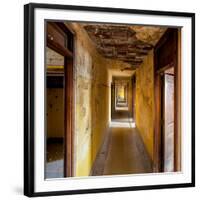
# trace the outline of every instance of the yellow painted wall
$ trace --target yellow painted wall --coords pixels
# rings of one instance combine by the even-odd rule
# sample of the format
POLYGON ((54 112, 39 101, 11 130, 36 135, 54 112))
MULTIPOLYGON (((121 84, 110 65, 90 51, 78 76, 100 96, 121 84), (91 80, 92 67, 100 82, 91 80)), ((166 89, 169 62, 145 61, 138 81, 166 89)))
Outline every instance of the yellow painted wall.
POLYGON ((46 103, 47 107, 46 108, 47 128, 47 137, 50 138, 63 138, 64 134, 64 99, 63 88, 47 88, 46 93, 47 91, 46 99, 46 103))
POLYGON ((74 23, 70 25, 75 33, 75 47, 76 51, 75 58, 75 122, 75 131, 74 140, 75 138, 74 149, 75 167, 74 171, 76 176, 87 176, 90 174, 94 161, 103 141, 106 132, 108 127, 108 75, 106 63, 106 59, 99 55, 89 37, 85 31, 78 24, 74 23))
POLYGON ((140 133, 146 146, 148 152, 151 158, 153 159, 153 147, 154 125, 154 69, 153 56, 153 52, 152 50, 144 60, 142 65, 136 70, 136 109, 136 126, 140 133))

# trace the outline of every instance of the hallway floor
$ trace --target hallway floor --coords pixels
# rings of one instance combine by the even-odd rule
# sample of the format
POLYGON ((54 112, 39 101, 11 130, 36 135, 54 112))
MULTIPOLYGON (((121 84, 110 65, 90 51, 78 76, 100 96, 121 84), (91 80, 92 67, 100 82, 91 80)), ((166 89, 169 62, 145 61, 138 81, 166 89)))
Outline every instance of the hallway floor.
POLYGON ((144 144, 140 135, 135 127, 135 123, 118 122, 112 121, 110 125, 109 131, 104 143, 102 146, 101 150, 98 155, 91 175, 95 176, 106 175, 118 175, 131 174, 148 173, 152 173, 152 167, 151 160, 148 154, 144 144))
POLYGON ((112 127, 114 128, 110 128, 111 133, 110 137, 110 144, 109 144, 107 157, 105 162, 104 171, 103 175, 125 174, 145 173, 149 173, 152 172, 150 159, 147 153, 143 143, 138 132, 137 132, 136 128, 112 127))
POLYGON ((132 117, 132 115, 129 111, 125 110, 121 110, 120 112, 118 109, 118 111, 112 114, 112 122, 128 122, 130 123, 134 121, 132 117))

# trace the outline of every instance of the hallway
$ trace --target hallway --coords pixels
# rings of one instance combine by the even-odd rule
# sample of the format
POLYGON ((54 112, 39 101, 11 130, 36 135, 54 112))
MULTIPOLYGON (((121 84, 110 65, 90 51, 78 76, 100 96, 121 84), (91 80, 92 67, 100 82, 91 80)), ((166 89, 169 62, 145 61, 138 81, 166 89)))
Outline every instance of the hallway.
POLYGON ((179 28, 148 26, 143 25, 109 24, 58 22, 47 22, 46 73, 46 133, 45 137, 46 149, 45 155, 46 163, 45 174, 46 178, 81 177, 92 176, 137 174, 157 172, 169 172, 180 170, 180 150, 179 107, 181 100, 179 96, 180 92, 180 61, 179 54, 180 32, 179 28))

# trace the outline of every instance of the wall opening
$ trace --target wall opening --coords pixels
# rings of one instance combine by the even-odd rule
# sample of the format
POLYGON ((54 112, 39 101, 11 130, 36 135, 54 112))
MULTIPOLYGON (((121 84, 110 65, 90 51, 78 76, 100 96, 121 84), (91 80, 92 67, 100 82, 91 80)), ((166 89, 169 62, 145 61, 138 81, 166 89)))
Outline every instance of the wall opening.
POLYGON ((46 61, 45 65, 46 69, 45 77, 46 75, 46 120, 46 163, 45 178, 59 178, 72 176, 73 170, 73 124, 72 120, 73 116, 73 36, 69 29, 63 24, 65 23, 46 21, 46 61))
POLYGON ((46 64, 46 117, 47 121, 46 125, 47 137, 46 146, 47 150, 46 161, 46 178, 58 178, 64 177, 64 93, 65 95, 64 88, 64 57, 55 51, 47 47, 46 64))
POLYGON ((133 127, 133 101, 132 82, 132 77, 120 77, 114 76, 112 77, 111 90, 111 124, 117 122, 122 123, 120 122, 125 123, 120 125, 120 126, 129 124, 130 127, 133 127))

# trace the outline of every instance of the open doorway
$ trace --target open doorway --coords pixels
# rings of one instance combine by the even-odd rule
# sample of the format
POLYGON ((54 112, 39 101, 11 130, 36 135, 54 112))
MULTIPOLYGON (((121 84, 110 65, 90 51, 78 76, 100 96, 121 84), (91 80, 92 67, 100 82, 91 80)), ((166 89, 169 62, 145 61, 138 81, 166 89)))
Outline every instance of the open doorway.
POLYGON ((154 172, 172 172, 181 170, 180 155, 181 155, 180 148, 180 142, 181 138, 180 131, 180 114, 179 110, 181 102, 180 95, 180 62, 178 57, 180 53, 178 49, 178 38, 179 30, 171 28, 167 30, 158 43, 155 48, 154 52, 155 72, 154 70, 155 80, 154 86, 155 92, 155 109, 154 144, 154 172))
POLYGON ((46 132, 46 163, 45 178, 56 178, 69 177, 73 175, 73 106, 73 35, 67 27, 63 23, 59 22, 46 21, 46 65, 45 63, 46 70, 46 89, 46 132))
POLYGON ((133 96, 132 91, 132 81, 131 77, 120 77, 114 76, 112 77, 111 92, 111 121, 116 122, 120 122, 133 123, 132 105, 133 101, 132 100, 133 96))
POLYGON ((46 178, 60 178, 64 177, 64 119, 64 93, 65 95, 64 86, 64 56, 51 49, 47 47, 46 52, 47 50, 46 63, 46 117, 47 121, 46 126, 47 135, 46 144, 46 178))

